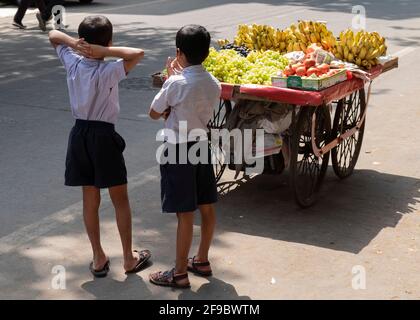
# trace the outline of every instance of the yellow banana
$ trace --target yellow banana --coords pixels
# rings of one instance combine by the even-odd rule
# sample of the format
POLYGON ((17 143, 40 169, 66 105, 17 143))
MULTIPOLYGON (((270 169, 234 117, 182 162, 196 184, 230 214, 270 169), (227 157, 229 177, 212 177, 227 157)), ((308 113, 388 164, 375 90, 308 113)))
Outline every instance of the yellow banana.
POLYGON ((343 51, 343 55, 344 59, 348 60, 347 59, 349 54, 349 50, 347 46, 345 46, 343 51))
POLYGON ((366 57, 367 51, 365 47, 362 47, 360 50, 358 57, 362 60, 366 57))
POLYGON ((286 43, 284 42, 280 42, 280 50, 283 51, 286 47, 286 43))
POLYGON ((386 50, 387 52, 386 47, 383 43, 379 48, 380 54, 381 56, 386 54, 386 50))

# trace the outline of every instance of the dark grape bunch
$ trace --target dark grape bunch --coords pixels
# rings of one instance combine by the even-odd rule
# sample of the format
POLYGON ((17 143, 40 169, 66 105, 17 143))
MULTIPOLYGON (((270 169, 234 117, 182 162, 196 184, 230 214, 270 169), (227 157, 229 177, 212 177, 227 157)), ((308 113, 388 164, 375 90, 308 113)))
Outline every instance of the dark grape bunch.
POLYGON ((246 47, 244 45, 238 46, 231 43, 229 44, 227 44, 221 47, 221 50, 230 50, 228 49, 234 50, 237 52, 241 55, 245 57, 247 57, 250 52, 250 50, 246 47))

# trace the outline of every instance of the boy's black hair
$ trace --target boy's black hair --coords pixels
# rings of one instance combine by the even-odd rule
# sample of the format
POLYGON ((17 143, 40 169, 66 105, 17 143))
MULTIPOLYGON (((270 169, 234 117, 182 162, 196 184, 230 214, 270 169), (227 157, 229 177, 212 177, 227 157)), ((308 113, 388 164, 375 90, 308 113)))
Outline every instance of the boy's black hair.
POLYGON ((93 16, 86 16, 80 24, 78 28, 78 34, 80 38, 84 38, 88 43, 93 44, 104 46, 108 46, 112 39, 113 31, 113 26, 109 19, 104 16, 98 15, 93 16))
POLYGON ((188 25, 183 27, 177 32, 176 37, 176 46, 181 52, 185 54, 187 60, 190 64, 195 65, 201 64, 207 57, 209 53, 210 42, 211 38, 209 32, 203 26, 197 25, 188 25))

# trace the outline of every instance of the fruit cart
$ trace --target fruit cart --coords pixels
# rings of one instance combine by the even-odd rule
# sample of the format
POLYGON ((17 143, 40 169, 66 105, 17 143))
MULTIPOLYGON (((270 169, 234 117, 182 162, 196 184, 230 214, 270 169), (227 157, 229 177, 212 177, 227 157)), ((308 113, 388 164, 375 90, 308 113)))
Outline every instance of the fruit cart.
MULTIPOLYGON (((308 207, 314 204, 326 173, 331 153, 332 164, 335 174, 342 179, 347 178, 352 174, 359 156, 364 134, 366 113, 369 98, 371 81, 385 72, 398 66, 398 59, 393 59, 384 65, 377 65, 370 70, 370 84, 355 77, 320 91, 310 91, 259 85, 240 85, 222 84, 222 93, 219 105, 215 108, 213 117, 209 124, 209 129, 221 129, 226 128, 226 123, 236 105, 240 106, 239 101, 261 101, 278 103, 278 107, 292 106, 292 119, 290 127, 287 131, 290 154, 289 160, 290 182, 297 204, 302 207, 308 207)), ((219 157, 214 165, 216 178, 219 181, 228 165, 224 162, 225 157, 219 157)), ((216 145, 212 144, 212 150, 222 150, 223 145, 218 145, 216 140, 216 145)), ((284 163, 277 163, 277 174, 285 167, 284 163)))

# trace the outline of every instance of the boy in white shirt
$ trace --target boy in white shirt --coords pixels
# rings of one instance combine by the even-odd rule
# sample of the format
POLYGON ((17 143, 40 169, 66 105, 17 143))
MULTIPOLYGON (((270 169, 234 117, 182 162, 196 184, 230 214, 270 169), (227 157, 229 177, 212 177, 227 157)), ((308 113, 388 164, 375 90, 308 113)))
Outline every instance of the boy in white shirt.
POLYGON ((105 277, 109 270, 110 262, 101 245, 99 224, 100 188, 108 188, 115 212, 123 249, 125 273, 134 273, 140 271, 151 256, 150 250, 132 251, 132 235, 131 212, 127 191, 127 173, 123 153, 125 146, 125 141, 115 130, 114 126, 120 110, 119 103, 118 84, 137 64, 144 55, 144 51, 140 49, 121 47, 112 47, 113 26, 105 16, 88 16, 80 24, 78 29, 79 39, 73 38, 59 31, 50 31, 49 38, 66 70, 71 109, 76 122, 70 133, 66 159, 65 186, 81 186, 83 193, 83 211, 85 226, 93 250, 93 259, 89 268, 94 277, 105 277), (118 61, 104 61, 104 57, 120 57, 118 61))
POLYGON ((203 68, 202 63, 209 54, 210 35, 204 27, 196 25, 188 25, 179 30, 176 36, 177 58, 168 64, 168 78, 160 92, 155 97, 150 109, 150 117, 156 120, 162 117, 165 119, 166 140, 167 150, 165 155, 175 150, 176 154, 187 159, 186 155, 180 155, 181 151, 187 152, 201 143, 199 150, 207 150, 206 161, 194 164, 189 160, 185 163, 180 163, 179 159, 174 163, 160 164, 161 176, 161 195, 163 212, 176 212, 178 219, 177 239, 176 248, 176 265, 172 270, 150 274, 150 281, 157 285, 168 286, 180 288, 190 288, 187 270, 201 276, 210 276, 212 272, 208 258, 209 251, 215 227, 215 210, 213 205, 217 200, 217 194, 216 183, 206 134, 198 142, 195 136, 188 135, 194 130, 200 129, 204 133, 208 132, 207 125, 212 116, 214 108, 219 100, 221 92, 221 84, 203 68), (193 258, 188 258, 193 235, 194 212, 198 208, 201 214, 201 242, 197 253, 193 258), (181 129, 182 125, 186 125, 186 132, 181 129))

